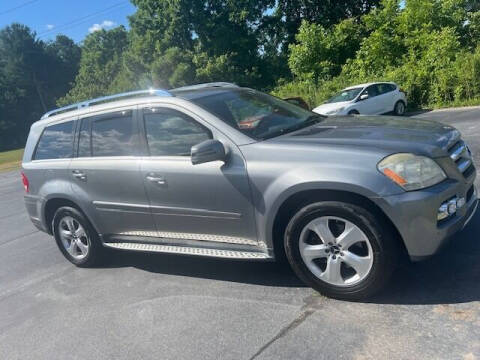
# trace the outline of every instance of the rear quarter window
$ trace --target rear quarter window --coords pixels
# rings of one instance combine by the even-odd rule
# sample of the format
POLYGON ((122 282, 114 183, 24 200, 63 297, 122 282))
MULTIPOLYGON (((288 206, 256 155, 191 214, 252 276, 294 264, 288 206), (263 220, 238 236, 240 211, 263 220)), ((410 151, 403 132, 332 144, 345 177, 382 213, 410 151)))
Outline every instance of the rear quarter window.
POLYGON ((58 159, 67 158, 71 158, 73 151, 73 135, 74 121, 69 121, 59 124, 57 124, 46 127, 41 135, 34 155, 33 160, 58 159))

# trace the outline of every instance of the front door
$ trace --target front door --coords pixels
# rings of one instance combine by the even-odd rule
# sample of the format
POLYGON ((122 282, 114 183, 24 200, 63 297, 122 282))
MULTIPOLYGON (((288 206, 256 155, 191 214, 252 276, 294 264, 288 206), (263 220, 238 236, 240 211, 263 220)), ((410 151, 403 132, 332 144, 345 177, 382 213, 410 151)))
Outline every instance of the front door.
POLYGON ((358 100, 355 107, 359 112, 361 114, 378 114, 381 110, 381 105, 379 102, 377 85, 370 85, 360 94, 359 99, 363 95, 368 95, 368 98, 362 100, 358 100))
POLYGON ((126 108, 122 110, 81 119, 78 144, 78 156, 72 160, 70 167, 70 175, 73 179, 73 189, 87 211, 100 233, 106 236, 138 236, 155 233, 155 226, 149 209, 149 205, 140 171, 140 165, 143 153, 142 152, 138 123, 135 118, 133 109, 126 108))
POLYGON ((157 107, 143 109, 138 112, 143 116, 141 123, 146 134, 145 138, 150 156, 144 158, 141 165, 141 170, 159 237, 177 240, 181 243, 190 240, 249 245, 256 245, 257 241, 253 206, 244 159, 235 145, 223 135, 194 115, 175 108, 157 107), (229 157, 226 163, 219 161, 196 165, 191 165, 190 150, 193 145, 214 137, 221 141, 228 147, 229 157))

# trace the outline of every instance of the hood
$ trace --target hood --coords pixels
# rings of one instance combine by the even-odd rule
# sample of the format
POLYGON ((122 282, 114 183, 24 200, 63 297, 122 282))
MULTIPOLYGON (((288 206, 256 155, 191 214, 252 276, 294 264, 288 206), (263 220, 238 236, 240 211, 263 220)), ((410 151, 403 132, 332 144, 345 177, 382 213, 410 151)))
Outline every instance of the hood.
POLYGON ((340 108, 348 105, 352 102, 346 101, 342 101, 344 102, 328 103, 322 104, 312 110, 314 112, 325 115, 332 111, 338 110, 340 108))
POLYGON ((302 145, 352 146, 359 149, 363 147, 382 149, 388 152, 408 152, 433 157, 439 157, 448 156, 447 148, 460 137, 460 133, 453 127, 433 121, 403 117, 381 116, 343 116, 339 117, 330 117, 316 125, 274 138, 267 141, 278 142, 283 144, 302 145))

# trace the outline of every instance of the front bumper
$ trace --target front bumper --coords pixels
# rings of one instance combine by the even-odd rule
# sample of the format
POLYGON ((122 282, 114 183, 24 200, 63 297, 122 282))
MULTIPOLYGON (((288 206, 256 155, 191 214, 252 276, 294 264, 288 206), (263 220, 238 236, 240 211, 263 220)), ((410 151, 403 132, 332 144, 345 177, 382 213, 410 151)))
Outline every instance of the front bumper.
POLYGON ((429 257, 437 252, 452 235, 463 229, 474 216, 478 206, 477 192, 474 187, 473 179, 467 183, 463 183, 453 180, 448 180, 427 189, 384 197, 381 206, 395 225, 401 235, 408 253, 412 261, 418 261, 429 257), (465 205, 458 209, 455 215, 445 221, 437 222, 437 211, 441 204, 454 196, 467 198, 469 196, 465 205), (473 194, 471 191, 473 186, 473 194))

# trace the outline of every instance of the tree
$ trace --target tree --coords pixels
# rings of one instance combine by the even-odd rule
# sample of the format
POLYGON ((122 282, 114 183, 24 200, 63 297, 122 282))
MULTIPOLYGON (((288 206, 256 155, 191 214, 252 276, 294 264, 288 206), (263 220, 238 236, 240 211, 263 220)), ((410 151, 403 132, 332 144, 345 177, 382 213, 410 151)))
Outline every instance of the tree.
POLYGON ((340 74, 342 66, 346 63, 347 59, 354 57, 365 34, 363 26, 353 18, 344 20, 328 29, 318 24, 311 24, 305 21, 302 24, 296 37, 297 44, 290 44, 290 56, 288 61, 292 73, 302 79, 308 79, 312 80, 316 83, 321 79, 325 80, 340 74))
POLYGON ((372 9, 378 6, 380 0, 340 0, 336 1, 322 0, 278 0, 277 6, 272 8, 271 15, 266 17, 263 21, 264 25, 264 31, 277 34, 274 39, 276 49, 281 49, 282 53, 287 53, 288 49, 288 45, 293 43, 303 21, 313 24, 321 25, 325 28, 329 28, 344 19, 355 18, 367 13, 372 9))
POLYGON ((204 56, 208 56, 210 68, 215 63, 214 67, 233 68, 239 73, 234 77, 240 79, 244 85, 252 85, 259 80, 258 69, 263 65, 258 38, 258 27, 264 11, 273 0, 256 1, 252 0, 228 1, 217 0, 203 1, 171 0, 132 0, 138 9, 130 19, 131 30, 129 36, 129 45, 125 55, 124 67, 121 77, 131 79, 138 87, 146 82, 171 86, 199 81, 219 73, 215 71, 209 72, 202 68, 196 67, 205 65, 204 56), (175 62, 174 58, 178 60, 178 68, 175 62), (195 56, 197 62, 192 62, 195 56), (194 76, 198 71, 199 77, 194 76))
POLYGON ((75 79, 74 85, 67 95, 59 100, 57 104, 62 105, 77 102, 111 93, 116 91, 114 84, 123 66, 123 53, 127 46, 127 33, 124 27, 120 26, 111 30, 101 30, 88 35, 83 44, 79 72, 75 79))
POLYGON ((58 37, 54 42, 44 43, 36 38, 36 34, 27 27, 19 24, 13 24, 0 30, 0 150, 23 146, 30 124, 40 118, 41 114, 54 107, 57 98, 65 93, 74 77, 78 65, 79 47, 66 37, 58 37))
POLYGON ((64 35, 57 35, 55 41, 47 43, 45 47, 49 74, 55 74, 55 78, 58 81, 53 81, 48 90, 52 99, 58 99, 66 94, 71 89, 74 80, 79 70, 79 66, 81 55, 81 48, 71 39, 64 35))

